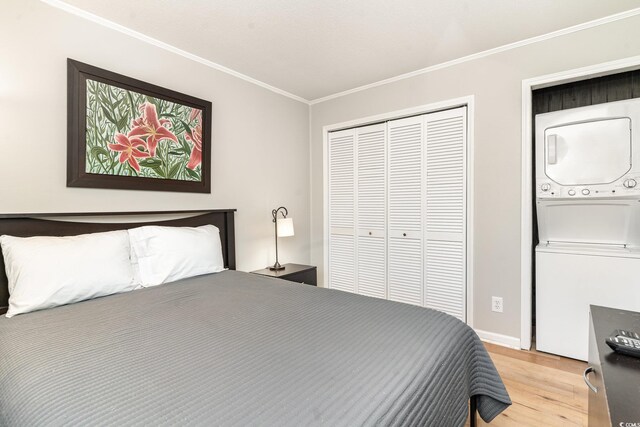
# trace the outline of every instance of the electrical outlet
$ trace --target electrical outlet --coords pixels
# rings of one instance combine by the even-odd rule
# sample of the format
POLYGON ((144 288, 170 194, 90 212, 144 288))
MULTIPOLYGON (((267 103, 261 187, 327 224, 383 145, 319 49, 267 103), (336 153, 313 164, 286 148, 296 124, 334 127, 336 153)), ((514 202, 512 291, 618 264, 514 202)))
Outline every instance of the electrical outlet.
POLYGON ((503 298, 501 297, 497 297, 493 296, 492 299, 492 311, 494 312, 498 312, 502 313, 503 311, 503 298))

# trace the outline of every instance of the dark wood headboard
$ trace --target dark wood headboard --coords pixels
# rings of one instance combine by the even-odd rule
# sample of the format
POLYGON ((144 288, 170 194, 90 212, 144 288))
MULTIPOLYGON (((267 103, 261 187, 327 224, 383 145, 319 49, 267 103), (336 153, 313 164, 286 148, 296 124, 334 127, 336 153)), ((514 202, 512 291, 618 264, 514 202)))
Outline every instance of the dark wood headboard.
MULTIPOLYGON (((125 212, 48 213, 28 214, 0 214, 0 235, 4 234, 21 237, 42 236, 66 236, 127 229, 147 225, 176 226, 187 226, 191 227, 212 224, 219 228, 225 267, 235 271, 236 265, 235 251, 234 208, 223 210, 173 211, 125 212), (102 222, 111 217, 115 218, 124 216, 133 217, 131 222, 102 222), (153 220, 153 217, 160 215, 180 215, 180 219, 171 219, 153 220), (79 222, 84 218, 100 217, 101 222, 79 222), (58 218, 67 218, 70 220, 58 220, 58 218), (47 218, 56 218, 56 220, 46 219, 47 218)), ((0 313, 5 312, 8 305, 8 281, 5 270, 4 257, 0 256, 0 313)))

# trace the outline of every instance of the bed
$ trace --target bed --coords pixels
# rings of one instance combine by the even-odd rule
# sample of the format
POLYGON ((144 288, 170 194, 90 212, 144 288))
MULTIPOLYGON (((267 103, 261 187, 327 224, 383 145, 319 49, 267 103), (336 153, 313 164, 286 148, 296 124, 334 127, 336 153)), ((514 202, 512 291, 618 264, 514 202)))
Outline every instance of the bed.
MULTIPOLYGON (((345 425, 402 425, 463 426, 471 409, 473 426, 476 410, 488 422, 510 405, 509 396, 490 358, 474 331, 459 320, 438 311, 235 271, 234 210, 217 210, 179 219, 154 222, 161 225, 181 226, 216 225, 220 230, 226 271, 39 311, 0 320, 0 426, 115 425, 345 425)), ((0 218, 0 233, 18 236, 69 235, 128 228, 141 223, 94 223, 43 220, 30 215, 6 215, 0 218)), ((3 264, 0 276, 0 306, 7 305, 7 281, 3 264)))

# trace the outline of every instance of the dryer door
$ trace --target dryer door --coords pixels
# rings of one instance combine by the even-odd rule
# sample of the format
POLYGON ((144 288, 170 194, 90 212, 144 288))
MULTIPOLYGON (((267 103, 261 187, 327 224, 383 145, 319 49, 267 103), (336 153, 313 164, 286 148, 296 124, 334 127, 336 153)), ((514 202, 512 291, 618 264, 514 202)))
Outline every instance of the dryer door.
POLYGON ((569 186, 606 184, 611 183, 625 175, 631 168, 632 159, 631 144, 631 119, 623 117, 557 126, 545 129, 544 161, 545 173, 550 179, 561 185, 569 186))

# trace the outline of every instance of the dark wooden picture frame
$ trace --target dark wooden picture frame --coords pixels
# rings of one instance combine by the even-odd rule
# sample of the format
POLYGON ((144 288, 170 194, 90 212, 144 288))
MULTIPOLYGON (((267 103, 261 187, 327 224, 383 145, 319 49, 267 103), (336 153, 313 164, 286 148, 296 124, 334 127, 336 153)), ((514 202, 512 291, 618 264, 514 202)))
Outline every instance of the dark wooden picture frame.
MULTIPOLYGON (((211 139, 212 103, 204 100, 144 82, 73 60, 67 59, 68 81, 68 108, 67 187, 79 187, 188 192, 211 193, 211 139), (134 167, 140 168, 137 159, 133 159, 130 171, 133 175, 126 175, 87 172, 87 80, 91 80, 93 84, 100 84, 143 95, 150 102, 162 102, 184 108, 189 107, 192 112, 201 111, 192 122, 200 124, 192 130, 184 121, 179 121, 182 130, 181 147, 176 136, 171 134, 175 139, 176 151, 172 155, 180 155, 182 160, 189 156, 187 151, 190 147, 192 158, 196 147, 194 135, 198 137, 200 152, 196 159, 199 176, 187 169, 194 166, 186 166, 180 171, 180 164, 171 169, 174 175, 179 172, 184 176, 193 175, 189 178, 199 180, 171 179, 158 175, 154 177, 137 176, 134 167), (195 142, 190 146, 186 141, 195 142)), ((146 162, 160 175, 169 168, 162 169, 162 161, 153 159, 142 143, 150 139, 146 134, 135 139, 143 151, 135 151, 140 157, 145 156, 140 163, 146 162), (150 159, 160 163, 151 163, 150 159)), ((117 153, 102 150, 103 156, 110 154, 111 165, 120 159, 120 170, 127 165, 117 153)), ((118 141, 104 139, 105 144, 109 143, 114 144, 118 141)), ((165 117, 159 121, 169 122, 165 117)), ((155 144, 151 152, 155 154, 155 144)), ((175 143, 170 140, 164 144, 175 143)), ((133 100, 130 109, 134 109, 133 100)), ((154 114, 157 107, 153 106, 154 114)))

